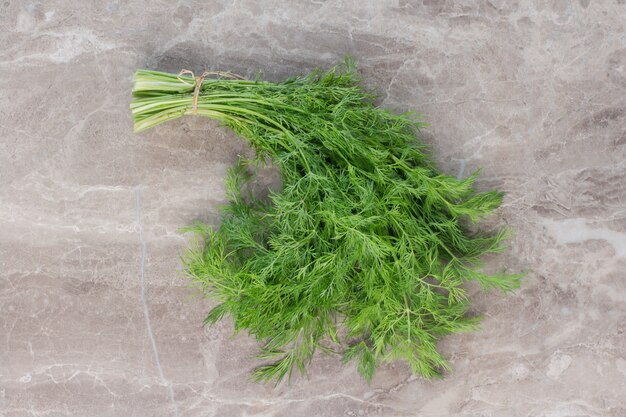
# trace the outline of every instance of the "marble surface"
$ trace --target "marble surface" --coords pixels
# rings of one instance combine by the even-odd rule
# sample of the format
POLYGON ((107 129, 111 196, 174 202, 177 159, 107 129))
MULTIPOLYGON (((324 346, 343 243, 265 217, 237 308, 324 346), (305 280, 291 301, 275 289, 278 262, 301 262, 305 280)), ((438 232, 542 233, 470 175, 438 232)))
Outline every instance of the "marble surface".
POLYGON ((48 416, 440 416, 511 417, 626 416, 626 8, 623 0, 302 1, 214 0, 209 2, 161 1, 1 1, 0 5, 0 417, 48 416), (479 187, 506 190, 505 204, 492 221, 517 229, 510 251, 488 262, 530 272, 521 289, 508 297, 471 288, 476 311, 486 315, 481 332, 445 338, 439 345, 455 369, 442 380, 426 381, 412 376, 403 363, 382 367, 369 386, 359 378, 353 366, 342 366, 337 358, 322 355, 315 360, 308 376, 277 387, 258 385, 248 379, 258 344, 243 333, 233 337, 228 319, 209 329, 200 324, 212 301, 200 299, 182 275, 178 257, 187 243, 176 229, 198 218, 215 224, 217 205, 224 201, 224 173, 240 153, 250 152, 245 143, 210 120, 184 118, 139 135, 133 134, 128 107, 132 72, 139 67, 172 71, 222 69, 252 75, 258 70, 271 80, 339 62, 346 52, 356 56, 367 85, 380 94, 382 104, 393 109, 422 111, 431 125, 423 135, 444 171, 461 177, 482 166, 479 187))

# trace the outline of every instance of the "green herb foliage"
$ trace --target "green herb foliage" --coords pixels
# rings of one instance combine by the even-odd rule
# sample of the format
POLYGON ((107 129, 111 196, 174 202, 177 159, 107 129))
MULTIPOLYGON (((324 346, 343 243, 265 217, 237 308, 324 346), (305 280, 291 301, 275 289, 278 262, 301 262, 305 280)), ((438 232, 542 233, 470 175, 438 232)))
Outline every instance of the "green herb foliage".
MULTIPOLYGON (((416 374, 432 378, 450 367, 436 348, 437 339, 447 334, 476 329, 479 318, 468 315, 469 302, 462 283, 475 279, 484 287, 508 291, 518 287, 520 276, 506 274, 488 275, 478 270, 481 255, 501 251, 506 232, 476 233, 474 224, 500 206, 502 193, 474 191, 475 174, 462 181, 438 172, 415 135, 422 123, 405 114, 396 114, 373 105, 374 96, 364 92, 350 60, 343 68, 301 76, 277 83, 254 80, 204 79, 198 100, 197 114, 219 120, 252 143, 257 155, 254 160, 241 160, 231 169, 227 183, 229 203, 224 207, 218 231, 200 223, 187 228, 199 235, 203 244, 192 247, 184 257, 185 272, 219 303, 204 320, 210 324, 229 314, 237 331, 245 329, 263 343, 260 356, 266 363, 252 373, 257 380, 282 380, 296 368, 303 372, 316 350, 340 351, 346 361, 356 361, 359 372, 370 381, 379 363, 403 358, 416 374), (282 189, 263 200, 243 191, 255 164, 269 160, 278 167, 282 176, 282 189)), ((132 109, 136 132, 192 112, 194 79, 140 69, 135 73, 132 109)))

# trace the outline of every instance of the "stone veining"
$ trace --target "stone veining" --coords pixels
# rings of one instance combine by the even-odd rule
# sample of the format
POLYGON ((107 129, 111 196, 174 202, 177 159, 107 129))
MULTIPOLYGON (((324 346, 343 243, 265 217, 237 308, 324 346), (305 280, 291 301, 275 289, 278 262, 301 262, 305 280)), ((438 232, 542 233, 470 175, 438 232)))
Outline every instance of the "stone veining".
POLYGON ((140 258, 140 289, 142 308, 147 331, 154 356, 154 360, 159 373, 160 378, 167 387, 168 395, 173 407, 176 416, 179 416, 178 406, 175 401, 172 385, 166 378, 160 360, 156 340, 152 328, 146 294, 145 273, 145 262, 147 251, 147 247, 143 235, 143 230, 141 218, 141 189, 139 185, 135 191, 136 227, 141 249, 140 258))

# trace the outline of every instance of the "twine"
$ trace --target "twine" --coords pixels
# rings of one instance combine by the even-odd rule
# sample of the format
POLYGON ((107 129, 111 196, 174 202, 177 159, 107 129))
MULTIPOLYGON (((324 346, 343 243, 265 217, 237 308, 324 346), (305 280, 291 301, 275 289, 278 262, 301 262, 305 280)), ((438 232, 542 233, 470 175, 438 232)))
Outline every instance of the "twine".
POLYGON ((245 80, 243 76, 229 72, 221 71, 204 71, 201 75, 196 77, 193 72, 193 71, 185 69, 181 69, 177 77, 178 80, 187 85, 194 86, 192 113, 193 115, 197 114, 197 107, 199 95, 201 89, 202 83, 205 78, 209 76, 214 75, 221 77, 226 77, 234 79, 245 80), (180 77, 185 74, 189 74, 195 80, 194 84, 189 83, 180 77))

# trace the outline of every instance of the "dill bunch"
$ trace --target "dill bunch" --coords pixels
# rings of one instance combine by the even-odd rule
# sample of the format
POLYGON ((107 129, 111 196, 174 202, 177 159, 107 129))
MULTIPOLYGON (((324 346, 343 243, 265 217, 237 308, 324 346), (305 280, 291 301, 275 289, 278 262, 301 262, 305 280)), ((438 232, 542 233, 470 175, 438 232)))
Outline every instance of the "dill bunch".
MULTIPOLYGON (((493 233, 477 232, 474 224, 500 206, 503 193, 474 191, 475 173, 462 181, 438 171, 415 135, 423 124, 407 114, 396 114, 375 106, 373 96, 363 91, 351 60, 343 66, 292 78, 282 82, 217 78, 201 80, 195 113, 218 120, 249 141, 257 156, 251 160, 242 159, 230 170, 227 182, 228 204, 222 208, 221 224, 217 230, 199 222, 185 229, 197 234, 202 244, 191 247, 183 258, 186 273, 220 304, 210 311, 204 323, 213 323, 228 315, 233 319, 236 332, 245 329, 263 343, 259 357, 266 362, 253 371, 255 380, 280 382, 297 368, 302 374, 317 349, 340 353, 346 361, 355 361, 361 375, 369 381, 381 362, 404 359, 416 374, 431 378, 450 368, 435 346, 438 339, 444 335, 476 329, 480 317, 468 315, 469 301, 462 283, 476 280, 484 287, 509 291, 519 286, 520 275, 501 273, 492 275, 479 271, 481 255, 504 250, 505 229, 493 233), (261 200, 245 190, 258 165, 269 160, 281 171, 282 189, 261 200)), ((131 108, 136 131, 142 131, 165 121, 193 113, 195 78, 139 69, 135 75, 131 108)))

